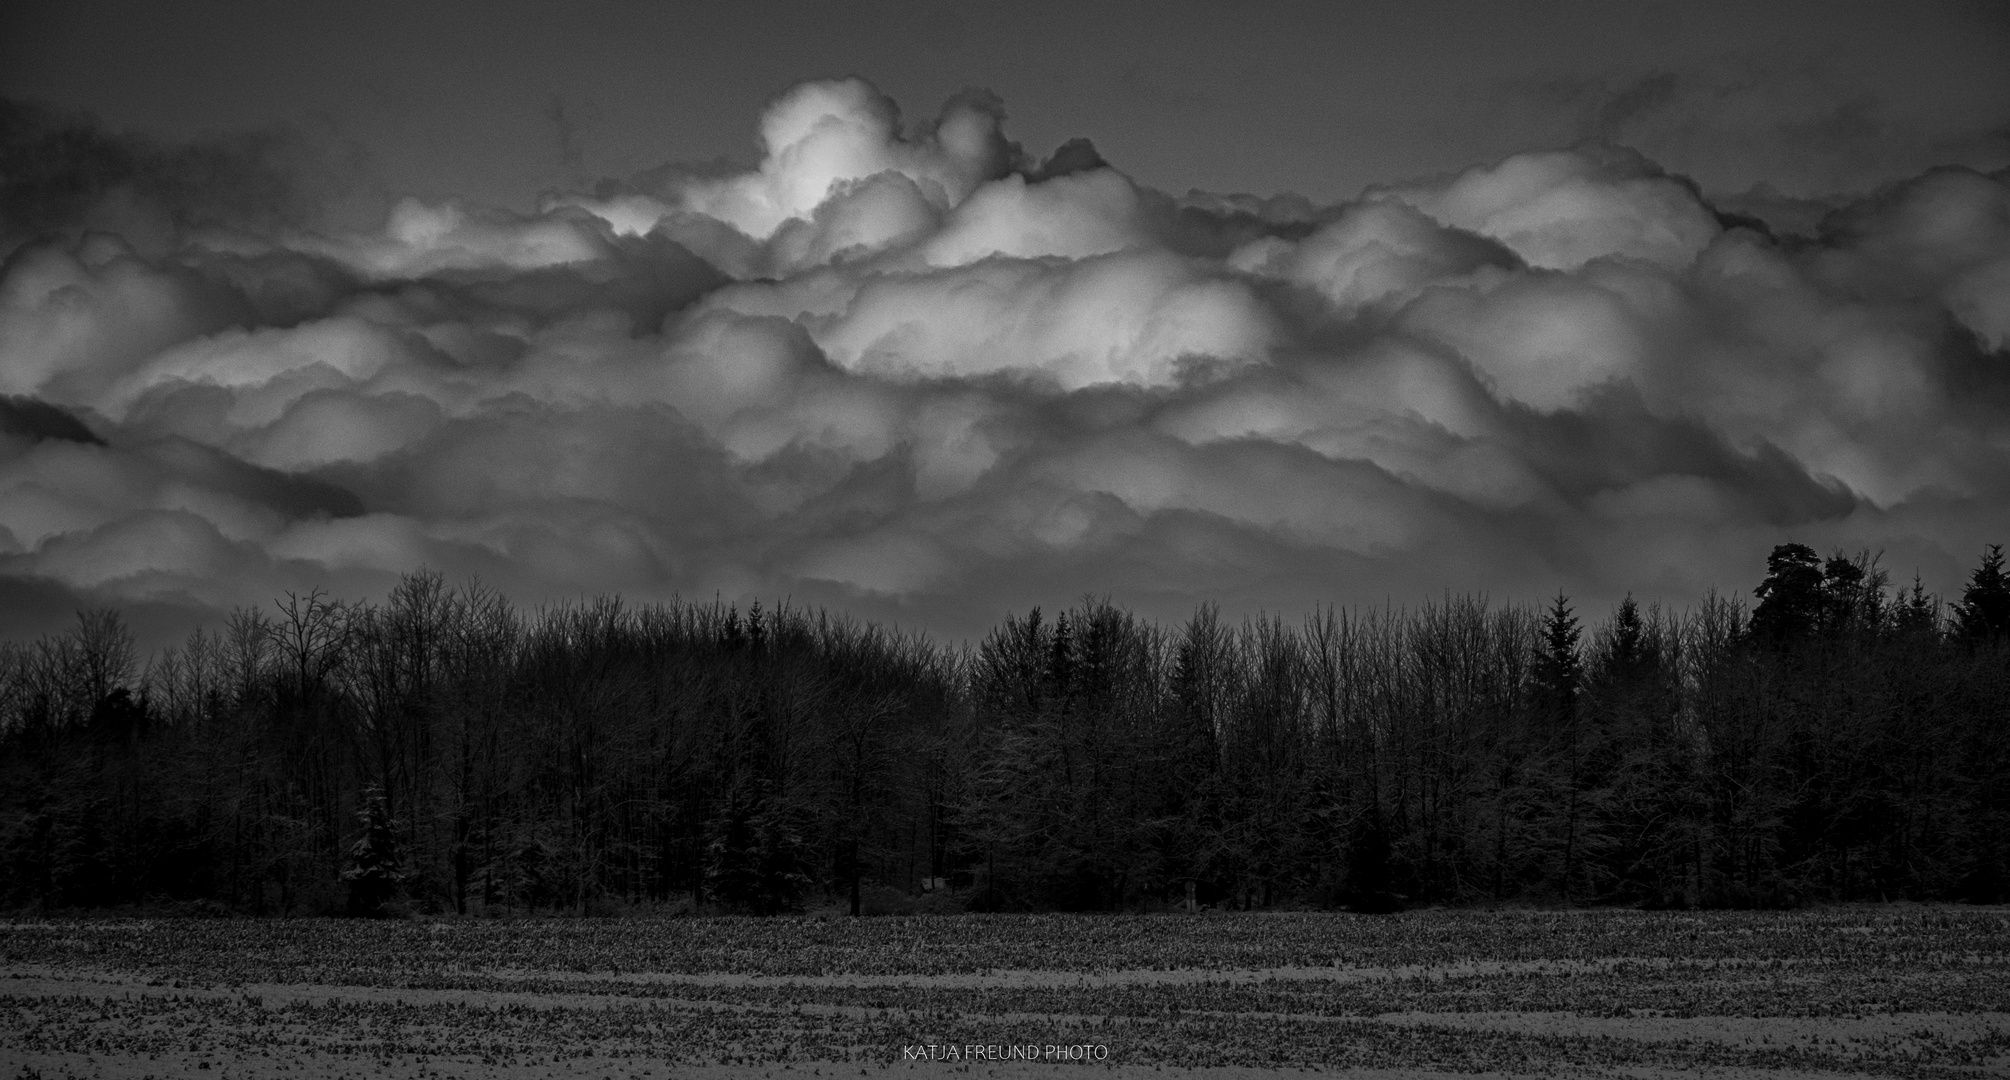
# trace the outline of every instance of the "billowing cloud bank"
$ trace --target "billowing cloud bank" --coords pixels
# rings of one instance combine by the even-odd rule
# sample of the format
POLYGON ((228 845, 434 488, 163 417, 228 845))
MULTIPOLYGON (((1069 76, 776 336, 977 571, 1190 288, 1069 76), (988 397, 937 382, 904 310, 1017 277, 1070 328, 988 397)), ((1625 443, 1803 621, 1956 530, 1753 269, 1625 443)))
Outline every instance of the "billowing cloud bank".
POLYGON ((1886 566, 1951 590, 1984 541, 2010 540, 2010 182, 1955 168, 1863 196, 1804 237, 1712 209, 1690 184, 1629 151, 1601 145, 1529 154, 1322 208, 1295 197, 1172 197, 1139 186, 1079 142, 1036 164, 1004 136, 999 103, 969 92, 917 126, 867 83, 797 86, 762 118, 760 167, 743 175, 659 174, 552 200, 536 215, 406 201, 369 236, 152 223, 143 238, 76 229, 9 244, 0 301, 0 633, 37 630, 76 603, 114 601, 194 616, 318 585, 363 596, 419 565, 481 578, 529 600, 576 593, 792 598, 960 635, 1015 609, 1097 591, 1164 616, 1213 598, 1233 610, 1411 599, 1448 589, 1530 599, 1561 589, 1592 605, 1630 591, 1682 604, 1712 585, 1747 589, 1774 542, 1884 549, 1886 566))

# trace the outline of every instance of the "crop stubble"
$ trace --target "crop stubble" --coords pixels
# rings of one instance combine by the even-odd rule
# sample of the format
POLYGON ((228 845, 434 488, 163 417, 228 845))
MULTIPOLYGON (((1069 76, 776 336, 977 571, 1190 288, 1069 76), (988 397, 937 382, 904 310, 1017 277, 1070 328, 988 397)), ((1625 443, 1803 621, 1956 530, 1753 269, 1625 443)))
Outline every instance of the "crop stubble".
POLYGON ((1388 1076, 1446 1072, 1522 1075, 2010 1075, 2010 914, 2002 909, 1900 906, 1775 913, 1427 911, 1383 918, 1328 914, 887 917, 867 919, 181 920, 105 919, 0 922, 0 1080, 23 1076, 844 1076, 960 1072, 1029 1075, 1111 1068, 1127 1073, 1342 1071, 1388 1076), (1095 1066, 906 1059, 906 1046, 1105 1045, 1109 1057, 1095 1066))

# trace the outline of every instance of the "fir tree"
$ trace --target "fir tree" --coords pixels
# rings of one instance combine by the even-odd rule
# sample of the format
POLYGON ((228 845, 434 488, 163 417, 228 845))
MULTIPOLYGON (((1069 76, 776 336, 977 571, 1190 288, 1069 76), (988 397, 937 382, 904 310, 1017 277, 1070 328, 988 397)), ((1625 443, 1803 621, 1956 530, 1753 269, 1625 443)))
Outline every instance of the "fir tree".
POLYGON ((770 781, 761 779, 737 782, 731 787, 709 827, 711 834, 706 853, 705 890, 714 899, 736 909, 764 915, 799 909, 803 896, 813 882, 803 870, 807 857, 807 837, 811 826, 800 809, 775 796, 770 781))
POLYGON ((1964 592, 1962 600, 1956 609, 1957 635, 1966 641, 1981 642, 2010 637, 2010 581, 2005 577, 2003 546, 1999 544, 1988 547, 1964 592))
POLYGON ((363 828, 363 834, 350 849, 347 868, 340 877, 348 886, 347 910, 349 914, 359 916, 377 916, 383 914, 387 903, 395 896, 404 877, 396 846, 395 835, 396 822, 391 819, 382 788, 372 786, 364 791, 364 803, 355 816, 363 828))
POLYGON ((1542 651, 1534 667, 1534 675, 1541 706, 1556 724, 1567 725, 1574 716, 1576 699, 1582 680, 1582 662, 1578 648, 1581 629, 1564 595, 1558 594, 1544 618, 1542 651))
POLYGON ((1609 664, 1618 671, 1630 674, 1645 656, 1645 625, 1640 615, 1638 605, 1629 592, 1621 602, 1614 616, 1609 664))
POLYGON ((1570 902, 1572 882, 1577 870, 1577 846, 1581 812, 1582 756, 1577 721, 1577 700, 1582 681, 1582 662, 1579 653, 1580 626, 1563 594, 1559 593, 1544 617, 1542 649, 1533 668, 1539 695, 1538 707, 1547 714, 1556 754, 1557 777, 1564 785, 1561 884, 1564 901, 1570 902))
POLYGON ((1921 580, 1916 572, 1912 586, 1900 594, 1895 611, 1895 626, 1901 634, 1920 636, 1931 636, 1938 632, 1940 625, 1940 600, 1925 591, 1921 580))

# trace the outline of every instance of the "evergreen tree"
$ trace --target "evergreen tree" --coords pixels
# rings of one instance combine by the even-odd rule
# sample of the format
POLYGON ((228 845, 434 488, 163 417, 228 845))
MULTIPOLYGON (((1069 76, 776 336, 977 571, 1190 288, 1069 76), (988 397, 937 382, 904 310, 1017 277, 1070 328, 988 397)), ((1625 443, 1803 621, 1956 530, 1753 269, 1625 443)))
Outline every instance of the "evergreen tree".
POLYGON ((1687 756, 1676 726, 1678 683, 1668 663, 1672 643, 1657 611, 1644 616, 1630 594, 1620 604, 1598 642, 1588 669, 1584 708, 1591 717, 1592 745, 1588 750, 1591 795, 1597 804, 1585 825, 1604 842, 1600 853, 1586 852, 1587 873, 1604 889, 1600 899, 1666 903, 1680 891, 1672 882, 1680 876, 1679 826, 1687 756))
POLYGON ((774 795, 772 783, 762 779, 734 783, 711 824, 705 869, 706 891, 716 900, 740 910, 765 915, 798 909, 812 881, 804 871, 810 825, 801 809, 774 795))
POLYGON ((1894 620, 1896 628, 1901 634, 1912 636, 1928 636, 1937 634, 1940 624, 1940 601, 1927 593, 1917 572, 1912 586, 1901 594, 1897 602, 1894 620))
POLYGON ((1767 558, 1767 577, 1754 591, 1760 602, 1752 614, 1751 630, 1754 637, 1769 644, 1780 645, 1805 637, 1817 624, 1824 605, 1825 574, 1822 562, 1813 549, 1801 544, 1789 543, 1776 546, 1767 558))
POLYGON ((1564 788, 1561 801, 1562 856, 1560 874, 1561 891, 1566 902, 1571 898, 1573 880, 1576 876, 1585 779, 1583 749, 1578 728, 1578 696, 1582 681, 1582 663, 1579 651, 1580 627, 1564 595, 1559 593, 1544 616, 1542 646, 1532 672, 1538 691, 1538 709, 1547 717, 1553 776, 1564 788))
POLYGON ((1556 725, 1566 726, 1574 719, 1577 697, 1582 681, 1582 663, 1578 648, 1581 630, 1565 596, 1559 593, 1544 617, 1542 651, 1534 667, 1534 676, 1541 706, 1556 725))
POLYGON ((396 823, 391 819, 383 790, 375 785, 365 789, 363 806, 357 812, 357 820, 363 827, 363 834, 350 849, 347 868, 340 877, 348 885, 347 912, 356 916, 377 916, 384 913, 385 905, 394 898, 404 877, 396 846, 395 833, 396 823))
POLYGON ((1636 602, 1629 592, 1622 601, 1614 615, 1611 644, 1608 662, 1616 674, 1630 675, 1645 657, 1645 625, 1636 602))
POLYGON ((704 872, 706 893, 713 900, 733 907, 754 909, 760 906, 761 883, 759 842, 756 823, 762 808, 758 785, 741 781, 732 785, 709 823, 704 872))
POLYGON ((1957 635, 1966 641, 1983 642, 2010 637, 2010 581, 2005 577, 2003 545, 1988 546, 1964 593, 1956 612, 1957 635))

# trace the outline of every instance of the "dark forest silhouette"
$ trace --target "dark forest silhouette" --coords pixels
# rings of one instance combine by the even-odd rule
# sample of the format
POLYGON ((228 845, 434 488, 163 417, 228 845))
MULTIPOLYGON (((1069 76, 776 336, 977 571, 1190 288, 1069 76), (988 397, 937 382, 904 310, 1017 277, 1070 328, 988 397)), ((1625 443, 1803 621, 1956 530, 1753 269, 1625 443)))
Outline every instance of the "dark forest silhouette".
POLYGON ((1115 909, 1186 903, 1392 907, 1441 902, 1766 906, 1858 899, 2003 899, 2010 890, 2010 590, 1995 546, 1951 606, 1914 585, 1894 593, 1873 559, 1775 548, 1754 607, 1716 596, 1680 616, 1628 601, 1587 632, 1565 598, 1539 609, 1454 597, 1412 609, 1322 610, 1294 624, 1274 617, 1227 624, 1208 606, 1176 628, 1146 622, 1104 601, 1010 617, 977 646, 957 650, 819 612, 680 603, 634 609, 612 599, 524 613, 493 592, 415 573, 378 605, 291 594, 269 613, 246 610, 142 666, 116 613, 86 611, 68 634, 0 647, 0 905, 49 909, 171 904, 262 913, 611 911, 637 904, 773 913, 835 899, 859 910, 1115 909))

